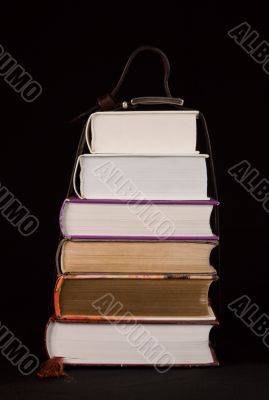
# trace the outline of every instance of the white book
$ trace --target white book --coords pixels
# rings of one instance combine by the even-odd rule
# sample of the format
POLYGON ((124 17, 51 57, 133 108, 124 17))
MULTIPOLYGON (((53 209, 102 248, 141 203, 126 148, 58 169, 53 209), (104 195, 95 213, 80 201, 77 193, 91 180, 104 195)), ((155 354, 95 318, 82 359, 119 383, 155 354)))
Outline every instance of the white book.
POLYGON ((187 321, 183 324, 160 324, 156 323, 148 324, 139 323, 135 324, 87 323, 75 322, 60 322, 51 320, 48 325, 46 333, 46 345, 49 357, 63 357, 64 364, 93 365, 155 365, 156 367, 188 365, 219 365, 209 345, 209 334, 213 323, 203 324, 196 320, 193 324, 187 321))
POLYGON ((102 200, 82 200, 75 198, 65 200, 60 215, 60 224, 62 232, 65 237, 96 238, 121 238, 125 237, 130 238, 150 238, 148 239, 168 238, 212 240, 217 238, 212 232, 210 224, 210 218, 213 206, 218 204, 216 200, 192 201, 168 201, 150 202, 146 201, 102 200))
POLYGON ((87 199, 136 199, 161 200, 166 199, 171 200, 176 199, 180 200, 197 199, 201 200, 208 199, 207 194, 207 172, 206 161, 207 155, 198 154, 148 155, 111 155, 85 154, 79 157, 80 173, 80 192, 76 188, 76 176, 74 180, 74 187, 76 192, 79 197, 87 199))
POLYGON ((92 114, 87 122, 85 135, 88 146, 91 153, 154 153, 165 153, 169 154, 182 153, 194 153, 196 149, 197 130, 196 125, 196 120, 199 112, 192 110, 190 111, 129 111, 107 112, 97 112, 92 114))

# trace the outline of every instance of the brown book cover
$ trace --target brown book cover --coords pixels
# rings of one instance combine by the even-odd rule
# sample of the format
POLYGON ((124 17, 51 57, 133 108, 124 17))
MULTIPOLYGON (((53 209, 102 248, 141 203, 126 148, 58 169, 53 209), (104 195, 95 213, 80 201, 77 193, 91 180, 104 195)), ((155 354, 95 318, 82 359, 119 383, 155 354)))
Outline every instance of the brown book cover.
POLYGON ((145 320, 153 318, 163 320, 186 318, 212 318, 208 301, 208 291, 212 282, 219 278, 214 274, 203 275, 193 274, 189 275, 183 274, 91 274, 75 275, 68 274, 59 276, 56 284, 54 297, 55 311, 57 318, 70 319, 91 319, 96 320, 106 318, 117 320, 125 318, 125 314, 132 315, 136 318, 145 320))

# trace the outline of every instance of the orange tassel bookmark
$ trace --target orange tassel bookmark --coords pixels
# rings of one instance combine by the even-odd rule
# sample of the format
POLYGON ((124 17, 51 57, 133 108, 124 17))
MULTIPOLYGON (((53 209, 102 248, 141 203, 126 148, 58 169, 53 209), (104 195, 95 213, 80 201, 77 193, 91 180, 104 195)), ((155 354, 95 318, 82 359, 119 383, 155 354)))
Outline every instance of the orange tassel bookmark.
POLYGON ((40 368, 37 373, 38 378, 53 378, 68 377, 68 376, 64 371, 64 367, 63 358, 61 357, 54 357, 52 358, 47 360, 41 364, 40 368))

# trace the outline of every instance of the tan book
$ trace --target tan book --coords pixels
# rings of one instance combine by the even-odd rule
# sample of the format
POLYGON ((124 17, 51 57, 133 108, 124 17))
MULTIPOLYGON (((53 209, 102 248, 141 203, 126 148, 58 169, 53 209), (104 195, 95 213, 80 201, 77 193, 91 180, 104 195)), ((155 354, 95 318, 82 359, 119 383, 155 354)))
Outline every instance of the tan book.
POLYGON ((65 240, 60 243, 58 254, 58 273, 112 273, 116 272, 121 273, 214 273, 214 269, 210 264, 209 259, 211 251, 217 244, 217 242, 212 242, 154 241, 149 242, 125 241, 89 241, 65 240))
POLYGON ((164 320, 187 318, 213 318, 208 302, 208 293, 211 282, 217 279, 217 275, 161 275, 145 274, 141 275, 115 274, 95 274, 85 275, 63 275, 59 277, 55 287, 55 309, 56 317, 67 319, 88 319, 100 320, 109 318, 115 320, 128 318, 148 319, 157 318, 164 320))

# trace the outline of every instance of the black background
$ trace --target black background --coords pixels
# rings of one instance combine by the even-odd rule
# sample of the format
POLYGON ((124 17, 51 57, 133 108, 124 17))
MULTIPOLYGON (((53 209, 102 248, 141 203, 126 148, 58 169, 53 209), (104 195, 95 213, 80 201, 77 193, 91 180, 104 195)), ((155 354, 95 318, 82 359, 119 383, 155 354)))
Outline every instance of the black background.
MULTIPOLYGON (((0 78, 1 117, 0 122, 1 148, 1 171, 0 180, 40 221, 40 228, 29 238, 24 237, 1 216, 1 232, 1 323, 6 324, 41 360, 45 359, 43 340, 44 327, 49 316, 53 312, 52 301, 54 278, 54 257, 59 236, 58 221, 59 209, 66 194, 83 121, 69 123, 73 117, 95 104, 96 98, 110 90, 116 82, 129 55, 139 45, 152 45, 160 47, 170 58, 172 70, 170 84, 172 93, 185 99, 185 105, 201 110, 206 116, 211 136, 219 191, 221 224, 222 294, 222 323, 218 345, 221 367, 213 369, 175 369, 162 376, 152 369, 88 368, 70 369, 73 381, 55 380, 41 381, 33 376, 24 377, 1 355, 0 395, 4 399, 55 398, 59 399, 109 397, 140 399, 152 397, 209 398, 268 398, 267 378, 269 349, 226 307, 229 302, 244 294, 259 305, 261 312, 269 313, 268 296, 268 230, 269 214, 227 172, 228 168, 244 159, 259 170, 261 177, 269 178, 268 163, 268 103, 269 75, 227 35, 228 30, 245 21, 258 31, 262 39, 269 40, 267 13, 260 3, 248 7, 244 2, 238 7, 215 3, 196 5, 178 4, 177 9, 168 4, 156 5, 146 8, 146 3, 102 4, 94 6, 89 2, 47 2, 32 4, 14 1, 7 7, 1 6, 0 43, 43 87, 43 94, 34 103, 27 103, 0 78)), ((161 95, 161 69, 154 55, 144 55, 134 63, 121 94, 122 99, 143 95, 161 95)))

